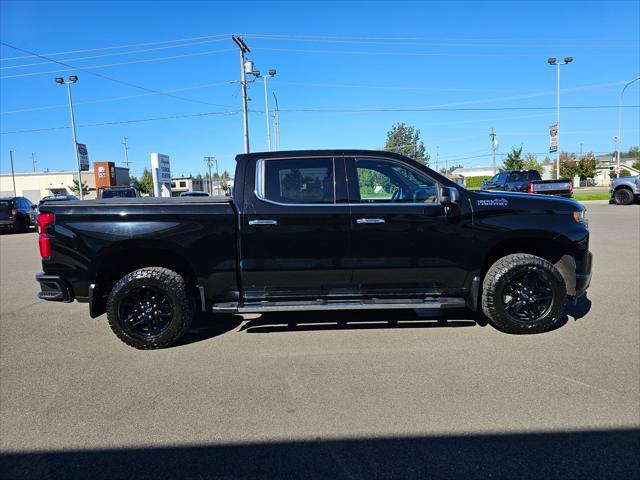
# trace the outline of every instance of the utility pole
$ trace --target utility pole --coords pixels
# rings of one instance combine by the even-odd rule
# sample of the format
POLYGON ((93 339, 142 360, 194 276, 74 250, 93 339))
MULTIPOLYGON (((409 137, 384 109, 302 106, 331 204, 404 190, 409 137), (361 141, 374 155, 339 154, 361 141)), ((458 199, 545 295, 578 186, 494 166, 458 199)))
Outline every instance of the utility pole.
POLYGON ((205 156, 204 159, 208 167, 209 177, 209 194, 213 196, 213 183, 212 179, 211 166, 214 161, 216 162, 216 172, 217 170, 217 160, 212 156, 205 156))
POLYGON ((273 77, 277 74, 275 69, 271 69, 268 71, 268 75, 263 76, 264 90, 265 103, 266 115, 265 115, 267 126, 268 151, 272 151, 271 144, 270 121, 269 109, 268 94, 267 77, 273 77))
POLYGON ((32 160, 33 172, 36 172, 36 163, 37 163, 35 159, 35 153, 32 152, 32 160))
POLYGON ((583 142, 580 142, 579 145, 580 147, 579 151, 579 155, 582 156, 583 152, 583 142))
POLYGON ((247 100, 246 78, 245 65, 245 53, 249 53, 250 49, 246 45, 240 36, 232 35, 232 39, 240 49, 241 77, 242 100, 243 104, 243 117, 244 139, 244 152, 248 154, 250 150, 249 141, 249 128, 248 123, 247 100))
POLYGON ((10 150, 10 159, 12 176, 13 188, 14 192, 14 196, 17 196, 17 193, 15 183, 15 177, 13 160, 13 156, 14 150, 10 150))
POLYGON ((436 162, 435 169, 437 173, 440 173, 438 169, 439 163, 439 146, 436 146, 436 162))
POLYGON ((494 176, 497 172, 496 165, 496 150, 497 142, 495 138, 496 136, 494 129, 492 126, 490 136, 491 140, 492 152, 492 164, 493 174, 494 176))
POLYGON ((274 121, 275 138, 276 142, 276 151, 280 151, 280 128, 279 117, 278 112, 279 114, 278 100, 276 95, 274 91, 273 94, 275 100, 274 121))
POLYGON ((123 139, 123 142, 120 142, 123 144, 124 148, 125 159, 123 163, 125 164, 128 169, 129 167, 129 163, 133 163, 134 162, 130 162, 128 156, 128 148, 129 150, 128 143, 128 137, 125 136, 123 139))

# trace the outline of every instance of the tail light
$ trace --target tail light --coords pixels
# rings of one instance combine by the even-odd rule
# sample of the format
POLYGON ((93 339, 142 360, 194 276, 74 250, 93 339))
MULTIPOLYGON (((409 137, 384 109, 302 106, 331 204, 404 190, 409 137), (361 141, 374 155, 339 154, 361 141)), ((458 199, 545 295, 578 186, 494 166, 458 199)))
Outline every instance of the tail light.
POLYGON ((534 193, 534 186, 533 182, 529 182, 528 184, 527 193, 534 193))
POLYGON ((11 213, 11 214, 14 218, 16 216, 18 212, 17 208, 12 208, 11 213))
POLYGON ((54 223, 54 213, 40 213, 37 218, 38 229, 39 237, 39 244, 40 254, 43 259, 49 258, 51 253, 50 243, 50 239, 46 232, 46 228, 54 223))

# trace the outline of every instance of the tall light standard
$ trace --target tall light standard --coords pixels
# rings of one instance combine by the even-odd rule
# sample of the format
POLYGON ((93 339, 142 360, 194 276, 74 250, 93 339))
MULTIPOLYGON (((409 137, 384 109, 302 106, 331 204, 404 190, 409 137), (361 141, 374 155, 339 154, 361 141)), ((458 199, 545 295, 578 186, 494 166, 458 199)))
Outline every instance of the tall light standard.
POLYGON ((15 153, 13 149, 9 151, 10 155, 10 160, 12 177, 13 187, 14 192, 14 196, 17 196, 17 193, 15 183, 15 177, 13 159, 13 154, 15 153))
POLYGON ((616 144, 617 173, 618 179, 620 175, 620 160, 621 152, 620 152, 622 137, 622 112, 624 100, 624 95, 626 88, 635 82, 640 80, 640 76, 625 84, 621 92, 620 97, 620 101, 618 113, 618 132, 616 144))
POLYGON ((268 147, 268 151, 271 151, 271 143, 270 122, 269 107, 268 96, 268 92, 267 79, 276 76, 276 69, 269 69, 267 75, 262 76, 264 85, 264 91, 265 101, 266 115, 267 133, 268 147))
POLYGON ((79 155, 78 150, 76 134, 75 122, 71 90, 70 88, 71 84, 75 84, 79 78, 74 75, 69 77, 67 81, 65 82, 64 78, 60 77, 55 78, 56 83, 61 84, 66 84, 67 87, 69 104, 71 120, 71 124, 74 150, 77 164, 78 172, 78 187, 80 200, 83 200, 83 191, 81 173, 81 168, 79 155))
POLYGON ((556 173, 558 180, 560 177, 560 66, 568 64, 573 61, 573 57, 565 57, 563 62, 558 62, 557 58, 553 57, 548 59, 548 63, 553 66, 557 66, 557 151, 556 173))

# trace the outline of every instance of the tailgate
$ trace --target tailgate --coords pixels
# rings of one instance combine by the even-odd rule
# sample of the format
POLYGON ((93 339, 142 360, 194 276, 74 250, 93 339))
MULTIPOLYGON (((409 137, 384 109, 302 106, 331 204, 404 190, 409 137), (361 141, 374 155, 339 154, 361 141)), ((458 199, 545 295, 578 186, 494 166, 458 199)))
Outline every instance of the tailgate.
POLYGON ((567 194, 571 192, 571 181, 542 181, 541 183, 533 182, 533 192, 535 193, 555 195, 563 194, 567 194))
POLYGON ((11 219, 12 217, 11 213, 14 206, 14 202, 11 200, 0 200, 0 221, 5 221, 11 219))

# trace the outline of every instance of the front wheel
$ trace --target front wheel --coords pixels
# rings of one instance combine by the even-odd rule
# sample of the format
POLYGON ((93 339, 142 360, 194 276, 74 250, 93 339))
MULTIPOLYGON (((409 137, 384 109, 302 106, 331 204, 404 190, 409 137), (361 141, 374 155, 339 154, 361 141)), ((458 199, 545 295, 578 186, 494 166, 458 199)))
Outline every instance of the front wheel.
POLYGON ((544 332, 553 328, 561 317, 566 297, 566 287, 563 277, 553 264, 542 258, 528 254, 513 254, 504 257, 495 262, 488 271, 483 281, 482 304, 483 311, 493 325, 504 332, 516 334, 544 332))
POLYGON ((184 278, 174 271, 159 267, 147 267, 130 273, 121 278, 112 289, 107 301, 107 315, 111 330, 125 343, 137 349, 157 349, 167 347, 173 344, 189 329, 193 317, 193 313, 184 278))
POLYGON ((627 188, 620 188, 614 192, 614 200, 617 205, 628 205, 632 204, 634 199, 634 195, 632 191, 627 188))

